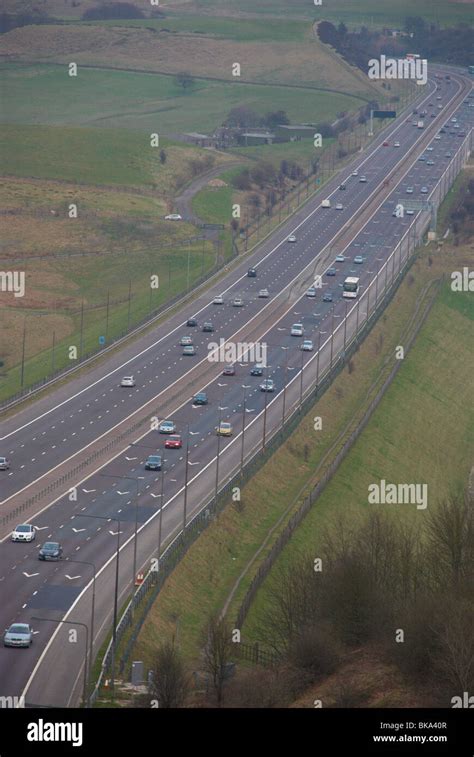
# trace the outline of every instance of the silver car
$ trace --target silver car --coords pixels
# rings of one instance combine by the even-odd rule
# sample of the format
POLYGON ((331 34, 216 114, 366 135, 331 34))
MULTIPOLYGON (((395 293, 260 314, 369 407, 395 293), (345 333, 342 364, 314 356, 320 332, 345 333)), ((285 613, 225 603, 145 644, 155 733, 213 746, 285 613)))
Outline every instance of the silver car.
POLYGON ((29 624, 21 623, 15 623, 5 630, 3 641, 5 647, 28 647, 32 644, 33 630, 29 624))
POLYGON ((0 470, 7 470, 10 468, 10 464, 8 459, 7 458, 2 456, 1 458, 0 456, 0 470))

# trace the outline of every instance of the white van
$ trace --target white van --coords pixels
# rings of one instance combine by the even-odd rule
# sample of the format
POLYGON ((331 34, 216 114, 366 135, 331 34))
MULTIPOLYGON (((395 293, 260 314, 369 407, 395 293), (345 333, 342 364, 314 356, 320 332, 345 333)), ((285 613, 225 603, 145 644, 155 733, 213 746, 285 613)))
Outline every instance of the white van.
POLYGON ((321 207, 325 208, 329 208, 331 207, 331 203, 329 199, 326 199, 321 202, 321 207))

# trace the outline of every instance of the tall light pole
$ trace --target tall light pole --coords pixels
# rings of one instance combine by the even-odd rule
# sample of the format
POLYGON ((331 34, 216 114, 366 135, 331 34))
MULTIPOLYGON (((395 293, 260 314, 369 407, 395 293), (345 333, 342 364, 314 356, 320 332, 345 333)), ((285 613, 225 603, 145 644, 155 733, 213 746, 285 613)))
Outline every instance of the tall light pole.
POLYGON ((188 469, 189 447, 189 434, 190 436, 189 424, 187 424, 186 446, 185 453, 185 474, 184 493, 183 516, 183 535, 186 527, 187 507, 187 501, 188 479, 188 469))
POLYGON ((215 490, 215 495, 216 511, 217 509, 218 486, 219 474, 219 469, 220 447, 220 437, 221 439, 220 429, 222 417, 222 411, 228 409, 227 407, 223 407, 219 406, 219 417, 217 435, 217 448, 216 467, 215 490))
POLYGON ((284 426, 285 421, 286 403, 286 393, 287 383, 288 361, 288 354, 289 346, 282 346, 282 348, 285 352, 285 363, 284 382, 283 397, 282 420, 282 429, 284 426))
POLYGON ((116 653, 116 646, 117 640, 116 636, 117 628, 118 604, 118 590, 119 568, 120 543, 121 523, 120 519, 109 516, 99 516, 81 513, 77 513, 73 518, 83 517, 108 521, 115 521, 117 525, 116 567, 115 574, 114 604, 113 615, 112 649, 112 701, 114 701, 115 691, 115 675, 116 653))
POLYGON ((305 350, 301 349, 301 358, 300 379, 300 391, 299 408, 299 412, 301 412, 302 405, 303 385, 304 362, 304 351, 305 350))
POLYGON ((160 503, 159 524, 158 547, 158 571, 160 568, 161 551, 162 539, 162 516, 164 505, 164 469, 162 461, 161 476, 161 484, 160 503))
POLYGON ((134 529, 133 567, 132 582, 132 616, 134 611, 133 598, 133 588, 135 585, 137 554, 138 517, 138 509, 139 487, 139 481, 143 479, 143 477, 125 476, 114 474, 99 473, 100 476, 109 478, 134 481, 136 488, 135 510, 134 529))
POLYGON ((265 385, 265 390, 264 394, 265 394, 264 408, 263 429, 262 450, 266 449, 265 448, 266 438, 266 426, 267 416, 268 394, 268 389, 267 391, 268 383, 267 385, 268 377, 268 364, 265 367, 265 377, 264 381, 265 385))
POLYGON ((243 406, 242 427, 242 431, 241 454, 241 475, 243 474, 244 460, 244 453, 246 420, 246 389, 251 388, 250 385, 242 385, 243 391, 243 406))
POLYGON ((89 643, 88 638, 89 636, 87 624, 77 621, 73 621, 61 620, 53 618, 45 618, 36 616, 32 616, 32 620, 57 623, 62 624, 76 625, 84 627, 86 631, 85 658, 84 665, 83 697, 83 703, 84 707, 87 707, 87 682, 88 660, 88 655, 89 643))
POLYGON ((94 627, 95 603, 96 568, 95 564, 91 562, 74 560, 68 558, 66 563, 85 565, 92 567, 93 573, 92 601, 91 610, 90 632, 89 643, 89 665, 88 680, 91 680, 91 675, 93 660, 93 649, 94 627))

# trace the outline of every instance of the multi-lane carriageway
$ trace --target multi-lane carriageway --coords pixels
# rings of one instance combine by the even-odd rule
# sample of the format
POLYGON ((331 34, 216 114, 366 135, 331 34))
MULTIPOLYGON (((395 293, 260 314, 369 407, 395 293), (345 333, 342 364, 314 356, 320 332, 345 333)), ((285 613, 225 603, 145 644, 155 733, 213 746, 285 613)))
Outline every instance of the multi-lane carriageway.
MULTIPOLYGON (((437 115, 425 120, 425 130, 415 128, 407 113, 383 132, 369 149, 325 188, 323 197, 331 196, 332 209, 320 208, 321 196, 312 200, 261 248, 193 304, 92 371, 3 422, 0 452, 11 459, 11 470, 1 475, 3 506, 40 488, 67 459, 78 460, 90 444, 141 415, 173 418, 185 442, 189 427, 187 514, 189 518, 211 496, 215 486, 217 441, 215 431, 219 416, 233 424, 233 438, 220 441, 219 479, 223 484, 240 464, 245 391, 245 458, 249 457, 261 446, 264 420, 267 439, 282 422, 283 403, 288 414, 321 373, 374 307, 376 298, 406 260, 415 225, 423 220, 421 213, 401 219, 392 216, 393 207, 406 196, 406 186, 415 188, 409 199, 436 198, 466 140, 458 137, 450 119, 455 116, 462 132, 471 133, 473 109, 464 104, 472 85, 462 77, 451 73, 451 80, 430 78, 419 106, 437 115), (264 341, 267 345, 268 377, 274 379, 277 391, 271 396, 259 391, 260 378, 250 376, 250 364, 237 365, 236 376, 222 377, 222 365, 207 362, 207 344, 222 339, 233 341, 264 341), (361 290, 357 306, 342 299, 341 281, 350 274, 360 276, 361 290), (317 274, 322 274, 323 290, 333 292, 332 304, 303 296, 317 274), (319 352, 301 353, 300 339, 289 336, 294 322, 303 322, 306 338, 312 339, 319 352), (184 327, 185 319, 193 314, 201 324, 210 319, 216 329, 212 335, 184 327), (191 334, 198 349, 196 357, 183 357, 178 342, 183 334, 191 334), (345 262, 334 263, 336 252, 330 245, 344 225, 347 233, 336 251, 345 255, 345 262), (194 408, 190 398, 200 388, 208 392, 209 406, 194 408), (136 388, 120 388, 121 377, 134 374, 136 388), (268 300, 258 299, 257 292, 266 286, 271 294, 268 300), (236 293, 244 299, 244 308, 231 307, 236 293), (213 295, 223 293, 224 306, 212 305, 213 295), (257 267, 257 279, 245 276, 250 265, 257 267), (420 154, 428 155, 435 165, 417 161, 420 154), (324 275, 331 264, 337 269, 335 278, 324 275), (438 141, 434 136, 448 122, 450 126, 438 141), (382 190, 382 183, 395 171, 390 187, 382 190), (362 266, 352 263, 356 253, 364 257, 362 266), (296 234, 297 243, 286 242, 289 233, 296 234), (343 202, 343 210, 334 210, 335 202, 343 202), (427 195, 420 195, 421 185, 428 187, 427 195), (363 173, 368 183, 358 182, 363 173), (342 181, 348 189, 338 190, 342 181)), ((138 520, 137 569, 157 554, 161 486, 160 473, 143 470, 145 457, 159 449, 164 459, 164 502, 162 512, 162 538, 177 532, 183 519, 184 450, 163 450, 164 436, 145 428, 126 449, 116 449, 113 458, 85 478, 70 483, 77 487, 77 500, 62 493, 32 520, 38 529, 36 543, 12 545, 6 536, 0 546, 0 627, 38 616, 90 624, 92 568, 84 563, 94 563, 96 571, 94 646, 96 652, 112 620, 117 522, 86 517, 119 518, 122 544, 119 575, 120 603, 127 597, 133 582, 133 539, 136 516, 138 520), (65 559, 58 563, 41 563, 36 559, 39 545, 48 539, 61 541, 65 559)), ((37 632, 30 650, 0 649, 0 695, 24 695, 29 704, 69 706, 79 702, 84 655, 83 628, 77 644, 67 643, 67 626, 45 621, 32 623, 37 632)))

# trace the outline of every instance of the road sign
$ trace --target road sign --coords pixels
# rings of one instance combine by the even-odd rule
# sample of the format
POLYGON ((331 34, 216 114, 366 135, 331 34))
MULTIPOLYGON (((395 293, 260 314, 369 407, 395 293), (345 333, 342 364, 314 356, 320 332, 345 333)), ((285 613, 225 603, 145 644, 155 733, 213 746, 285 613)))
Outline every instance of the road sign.
POLYGON ((106 341, 105 336, 99 336, 99 343, 100 345, 104 345, 106 341))
POLYGON ((373 117, 376 118, 396 118, 396 111, 384 111, 374 110, 373 113, 373 117))

